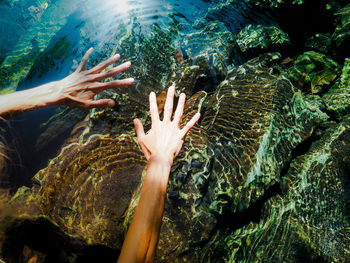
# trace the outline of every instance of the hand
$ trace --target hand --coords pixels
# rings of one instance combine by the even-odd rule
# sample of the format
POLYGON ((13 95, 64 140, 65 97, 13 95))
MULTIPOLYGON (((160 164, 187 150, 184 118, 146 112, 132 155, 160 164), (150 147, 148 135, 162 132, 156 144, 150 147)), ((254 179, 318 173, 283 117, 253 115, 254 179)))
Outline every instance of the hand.
POLYGON ((144 128, 140 120, 136 119, 134 121, 135 128, 139 144, 141 147, 147 160, 148 160, 152 157, 170 162, 171 164, 180 151, 184 141, 185 136, 200 118, 200 113, 196 113, 192 118, 185 126, 184 128, 180 129, 179 126, 183 113, 185 101, 185 94, 181 92, 179 99, 177 108, 172 121, 171 119, 173 108, 173 104, 175 89, 172 85, 168 90, 167 96, 164 108, 164 117, 162 122, 159 118, 155 92, 151 92, 149 97, 151 118, 152 124, 151 129, 146 135, 144 132, 144 128))
POLYGON ((127 69, 132 65, 129 61, 106 71, 102 72, 105 68, 117 61, 121 56, 118 54, 113 56, 105 61, 102 62, 88 71, 86 68, 88 60, 94 49, 90 48, 85 54, 81 61, 81 62, 76 71, 67 77, 59 81, 54 83, 55 91, 52 97, 52 104, 58 104, 73 107, 85 108, 102 107, 111 107, 115 106, 115 102, 111 99, 107 99, 93 100, 96 95, 105 90, 133 84, 134 80, 133 78, 112 81, 104 83, 100 82, 106 78, 111 77, 127 69))

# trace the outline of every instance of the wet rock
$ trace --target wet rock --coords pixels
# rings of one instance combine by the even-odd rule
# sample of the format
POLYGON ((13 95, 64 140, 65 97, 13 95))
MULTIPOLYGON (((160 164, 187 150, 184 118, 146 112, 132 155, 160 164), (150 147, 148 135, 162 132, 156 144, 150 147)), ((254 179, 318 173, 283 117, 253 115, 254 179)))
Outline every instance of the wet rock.
POLYGON ((213 22, 201 24, 198 20, 194 26, 197 29, 192 33, 183 35, 180 44, 194 64, 198 61, 205 61, 209 67, 215 70, 211 75, 220 75, 225 76, 228 70, 228 66, 232 64, 235 46, 233 34, 228 29, 222 22, 213 22))
POLYGON ((338 16, 339 23, 336 27, 335 31, 333 34, 333 39, 337 47, 338 47, 342 46, 344 42, 348 43, 350 35, 350 6, 348 3, 348 5, 341 9, 336 12, 335 15, 338 16))
MULTIPOLYGON (((123 222, 124 214, 129 204, 132 193, 138 186, 145 163, 143 156, 132 136, 125 135, 117 138, 110 137, 98 138, 91 138, 83 144, 74 143, 68 146, 50 163, 48 167, 37 174, 34 178, 35 183, 32 190, 32 195, 24 199, 30 207, 30 215, 34 211, 51 218, 64 231, 71 236, 83 236, 88 244, 98 244, 116 247, 120 247, 123 240, 123 227, 120 223, 118 228, 108 233, 111 222, 123 222)), ((21 195, 17 194, 13 199, 21 201, 21 195)))
MULTIPOLYGON (((272 69, 267 68, 263 59, 257 58, 231 70, 215 91, 209 92, 200 91, 193 94, 187 102, 182 125, 198 111, 203 113, 199 124, 193 128, 186 138, 183 149, 174 163, 168 189, 170 195, 166 202, 157 255, 156 262, 196 262, 206 257, 207 252, 201 249, 204 244, 213 244, 221 226, 221 220, 232 217, 228 222, 237 220, 237 215, 263 198, 270 188, 281 182, 281 172, 290 158, 292 149, 309 137, 315 127, 328 117, 317 108, 317 104, 308 102, 293 86, 288 80, 271 74, 272 69)), ((121 246, 126 229, 132 218, 140 192, 146 161, 137 145, 132 125, 132 114, 141 115, 148 129, 150 119, 146 112, 148 87, 139 86, 139 91, 125 89, 118 99, 121 105, 114 110, 119 113, 115 115, 113 110, 99 114, 95 111, 77 141, 64 147, 59 155, 34 177, 35 183, 28 196, 28 191, 23 198, 19 191, 12 202, 26 203, 23 213, 36 217, 41 215, 49 218, 69 236, 78 236, 91 245, 101 245, 118 250, 121 246)), ((174 78, 172 83, 176 86, 181 83, 181 78, 174 78)), ((195 85, 195 81, 189 81, 188 84, 195 85)), ((190 86, 187 90, 194 90, 194 86, 190 86)), ((194 73, 193 78, 199 78, 194 73)))
POLYGON ((340 78, 337 81, 330 89, 322 98, 322 99, 326 105, 328 110, 333 113, 338 117, 342 116, 349 113, 350 107, 350 77, 349 73, 350 69, 350 59, 346 58, 345 61, 340 78))
MULTIPOLYGON (((207 258, 223 259, 228 262, 240 262, 248 258, 250 262, 283 262, 294 263, 303 261, 316 262, 347 262, 350 256, 348 248, 350 244, 349 221, 349 180, 348 176, 350 164, 349 154, 350 144, 350 120, 349 115, 339 124, 328 130, 321 140, 314 143, 308 153, 300 156, 293 161, 287 174, 283 179, 281 186, 283 191, 268 200, 265 204, 262 215, 258 223, 252 222, 244 227, 233 231, 222 231, 216 236, 214 245, 208 245, 204 248, 207 258)), ((203 262, 209 262, 206 258, 203 262)))
POLYGON ((277 49, 290 43, 289 36, 285 33, 279 28, 275 26, 269 26, 255 25, 249 24, 236 35, 236 41, 239 47, 242 52, 253 51, 259 50, 260 51, 268 49, 277 49))
POLYGON ((338 63, 337 63, 323 54, 312 51, 308 51, 301 55, 295 60, 294 67, 290 69, 288 73, 287 73, 289 78, 296 83, 299 81, 301 76, 304 75, 303 81, 306 85, 301 89, 306 92, 316 93, 320 93, 325 92, 327 87, 336 79, 340 72, 338 63))
MULTIPOLYGON (((267 0, 269 1, 261 0, 248 0, 246 1, 254 5, 264 7, 269 6, 273 8, 277 8, 278 7, 285 2, 281 0, 267 0)), ((291 1, 291 0, 286 2, 289 4, 294 4, 299 5, 303 4, 304 1, 302 0, 295 0, 291 1)))
POLYGON ((164 214, 164 222, 172 222, 163 224, 159 244, 159 251, 168 251, 172 248, 176 247, 169 256, 163 256, 158 262, 198 262, 208 257, 205 250, 199 249, 198 244, 211 244, 216 243, 215 237, 218 233, 217 227, 223 228, 221 220, 228 218, 233 222, 239 219, 239 212, 247 209, 265 195, 265 191, 281 180, 281 171, 289 158, 291 150, 308 136, 315 126, 327 117, 317 109, 316 103, 310 104, 298 93, 294 93, 294 89, 288 80, 271 75, 269 70, 260 65, 264 63, 258 58, 232 70, 227 77, 219 86, 214 95, 206 97, 201 104, 201 110, 203 114, 199 127, 195 128, 189 136, 200 135, 204 141, 194 147, 190 144, 185 146, 185 158, 181 154, 176 163, 190 163, 190 180, 183 184, 176 179, 178 171, 174 170, 176 180, 170 180, 169 191, 175 188, 184 199, 183 202, 168 200, 170 204, 164 214), (190 225, 184 225, 185 218, 192 218, 190 225), (198 240, 198 231, 202 231, 198 240))
POLYGON ((57 141, 61 137, 69 135, 70 132, 75 132, 71 130, 77 123, 85 118, 89 111, 80 109, 62 108, 58 108, 53 116, 46 122, 41 125, 41 131, 40 135, 36 141, 35 150, 39 152, 39 151, 43 150, 49 146, 51 142, 57 141))

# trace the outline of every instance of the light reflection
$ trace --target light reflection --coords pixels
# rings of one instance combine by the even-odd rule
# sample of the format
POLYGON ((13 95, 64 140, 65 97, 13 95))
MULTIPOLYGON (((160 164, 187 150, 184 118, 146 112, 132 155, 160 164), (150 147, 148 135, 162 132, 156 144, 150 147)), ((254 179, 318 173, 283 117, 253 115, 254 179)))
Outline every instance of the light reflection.
POLYGON ((129 3, 129 1, 127 0, 111 0, 111 2, 115 5, 117 13, 121 13, 125 14, 129 12, 129 11, 134 8, 129 3))

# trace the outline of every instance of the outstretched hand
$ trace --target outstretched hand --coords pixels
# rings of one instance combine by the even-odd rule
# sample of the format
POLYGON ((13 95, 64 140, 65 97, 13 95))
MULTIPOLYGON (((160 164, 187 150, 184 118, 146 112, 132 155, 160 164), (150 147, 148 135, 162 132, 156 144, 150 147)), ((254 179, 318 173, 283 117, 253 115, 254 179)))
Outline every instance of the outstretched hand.
POLYGON ((167 96, 164 108, 164 117, 162 121, 160 120, 158 110, 155 93, 151 92, 149 97, 151 118, 152 123, 151 130, 146 134, 145 134, 143 125, 139 119, 135 119, 134 123, 139 145, 140 145, 147 160, 148 160, 152 157, 164 160, 172 164, 173 160, 179 153, 183 144, 185 136, 200 118, 200 113, 196 113, 188 123, 181 129, 179 126, 182 116, 186 97, 184 93, 181 93, 173 120, 171 120, 173 109, 173 104, 175 89, 174 85, 168 88, 167 96))
POLYGON ((59 104, 74 107, 84 108, 103 107, 113 107, 116 103, 111 99, 107 99, 93 100, 96 95, 107 89, 111 89, 132 84, 135 80, 132 78, 111 81, 109 82, 100 82, 106 78, 111 77, 127 69, 131 66, 131 62, 126 62, 118 66, 102 72, 106 68, 110 65, 119 60, 120 56, 119 54, 115 55, 92 68, 88 70, 86 69, 88 60, 94 49, 90 48, 85 54, 75 72, 63 79, 55 83, 57 88, 53 104, 59 104))

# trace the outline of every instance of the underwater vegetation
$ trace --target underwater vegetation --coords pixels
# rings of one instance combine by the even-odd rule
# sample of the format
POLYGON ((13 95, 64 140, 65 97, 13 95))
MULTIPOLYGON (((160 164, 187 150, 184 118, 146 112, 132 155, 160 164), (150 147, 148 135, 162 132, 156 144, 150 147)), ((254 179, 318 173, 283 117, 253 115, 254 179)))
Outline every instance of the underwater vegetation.
MULTIPOLYGON (((288 262, 350 262, 350 64, 349 37, 350 5, 342 1, 320 2, 318 7, 332 16, 333 29, 314 28, 298 39, 294 37, 302 29, 292 27, 283 14, 287 7, 304 9, 303 14, 314 11, 306 1, 246 1, 246 16, 282 13, 271 23, 240 19, 236 29, 220 16, 239 4, 228 1, 212 5, 206 13, 192 21, 179 15, 171 15, 168 25, 151 24, 144 34, 142 21, 135 16, 127 23, 106 32, 109 38, 96 46, 91 65, 118 52, 134 66, 122 76, 137 79, 135 86, 106 92, 100 95, 114 98, 117 104, 114 108, 85 111, 58 108, 41 127, 41 132, 33 140, 36 150, 45 151, 59 138, 64 137, 52 158, 47 155, 46 164, 32 175, 32 185, 22 186, 9 194, 5 190, 0 207, 0 262, 115 262, 139 198, 147 163, 137 142, 132 121, 137 116, 149 129, 148 92, 156 90, 160 113, 164 106, 164 90, 170 85, 176 85, 177 95, 185 91, 187 99, 182 123, 186 123, 197 111, 201 112, 201 119, 187 136, 182 149, 172 168, 155 262, 288 262)), ((95 39, 92 32, 98 21, 73 21, 67 12, 51 22, 48 16, 66 5, 64 0, 49 4, 40 16, 49 32, 36 42, 27 39, 37 39, 35 32, 42 32, 41 24, 30 25, 28 33, 4 59, 0 67, 1 93, 57 72, 58 68, 74 69, 74 62, 95 39), (73 33, 64 36, 69 21, 75 25, 73 33)), ((3 157, 0 143, 0 171, 7 161, 3 157)), ((16 9, 16 1, 4 1, 16 9)), ((298 18, 301 22, 308 21, 308 16, 298 18)))

